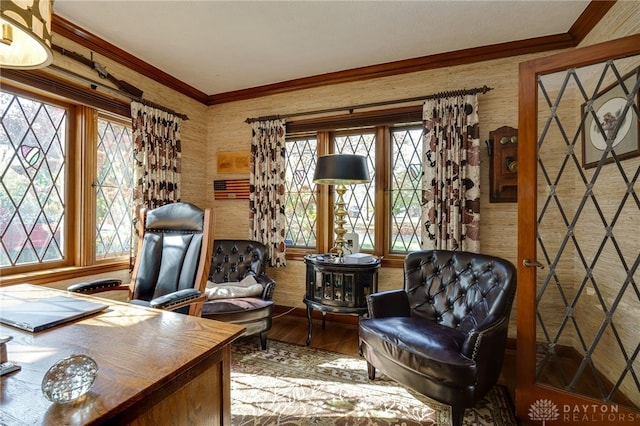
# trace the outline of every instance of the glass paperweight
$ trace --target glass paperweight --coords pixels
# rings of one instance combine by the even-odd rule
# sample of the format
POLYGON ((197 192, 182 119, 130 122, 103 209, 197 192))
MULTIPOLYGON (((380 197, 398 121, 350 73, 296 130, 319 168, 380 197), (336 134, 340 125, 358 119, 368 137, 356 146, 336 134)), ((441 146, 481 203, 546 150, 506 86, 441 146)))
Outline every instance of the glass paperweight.
POLYGON ((90 357, 83 355, 72 355, 57 362, 48 370, 43 379, 41 388, 44 394, 50 401, 60 403, 70 402, 85 394, 93 384, 97 375, 98 367, 95 361, 90 357))

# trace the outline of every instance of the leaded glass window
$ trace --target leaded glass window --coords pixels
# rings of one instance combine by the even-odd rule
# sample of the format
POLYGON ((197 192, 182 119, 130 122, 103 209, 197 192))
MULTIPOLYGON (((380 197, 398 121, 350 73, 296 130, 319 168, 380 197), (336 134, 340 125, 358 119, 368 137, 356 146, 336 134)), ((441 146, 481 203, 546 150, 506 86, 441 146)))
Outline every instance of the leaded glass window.
POLYGON ((35 100, 2 91, 0 95, 0 211, 0 268, 64 260, 66 254, 64 241, 66 194, 67 142, 68 110, 64 107, 35 100))
POLYGON ((130 123, 102 116, 98 120, 97 173, 97 180, 94 186, 96 190, 96 258, 100 259, 128 255, 130 250, 132 226, 133 166, 133 148, 130 123))

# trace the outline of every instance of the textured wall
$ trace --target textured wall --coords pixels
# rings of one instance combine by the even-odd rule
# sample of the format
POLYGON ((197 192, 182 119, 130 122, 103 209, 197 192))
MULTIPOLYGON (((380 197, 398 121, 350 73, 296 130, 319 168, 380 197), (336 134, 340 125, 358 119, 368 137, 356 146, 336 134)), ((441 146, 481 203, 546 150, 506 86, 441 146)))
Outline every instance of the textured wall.
MULTIPOLYGON (((640 304, 637 293, 630 285, 617 303, 618 293, 628 278, 614 244, 610 240, 603 248, 593 274, 598 286, 597 291, 591 284, 587 285, 575 312, 575 317, 588 348, 600 331, 600 327, 604 317, 602 305, 609 309, 619 302, 618 308, 612 317, 612 324, 603 331, 602 340, 592 356, 597 369, 612 383, 616 383, 628 363, 619 348, 621 343, 628 357, 637 349, 638 341, 637 325, 640 313, 640 304)), ((640 2, 634 1, 617 2, 609 13, 584 40, 581 47, 640 33, 640 2)), ((626 269, 632 266, 640 252, 640 239, 636 238, 638 227, 638 207, 635 202, 628 199, 613 229, 613 236, 624 257, 626 269)), ((594 192, 604 216, 610 224, 627 189, 616 166, 610 164, 603 167, 594 187, 594 192)), ((576 228, 576 237, 580 242, 588 263, 592 261, 598 252, 605 233, 599 213, 593 207, 586 209, 584 217, 576 228)), ((620 385, 620 390, 638 407, 640 403, 640 391, 629 373, 620 385)), ((626 175, 630 178, 640 169, 640 157, 625 160, 621 163, 626 175)), ((574 294, 585 277, 585 269, 576 257, 574 276, 574 294)), ((637 56, 627 65, 636 68, 640 62, 637 56)), ((591 180, 595 169, 586 169, 586 179, 591 180)), ((636 270, 633 278, 636 284, 640 281, 640 270, 636 270)), ((576 175, 576 188, 584 187, 576 175)), ((634 187, 636 196, 640 189, 638 181, 634 187)), ((633 367, 637 372, 640 361, 636 360, 633 367)), ((583 353, 582 346, 576 343, 575 347, 583 353)), ((630 68, 620 70, 623 75, 630 68)))
MULTIPOLYGON (((481 187, 486 188, 481 197, 481 250, 486 253, 502 256, 516 262, 517 203, 488 203, 489 167, 488 157, 484 144, 490 131, 505 125, 517 127, 518 63, 537 56, 529 55, 516 58, 497 60, 445 69, 421 72, 360 82, 341 84, 214 106, 210 108, 208 126, 208 168, 209 184, 207 188, 208 205, 215 207, 217 219, 216 236, 220 238, 246 238, 248 233, 248 201, 214 200, 210 182, 216 179, 243 178, 247 175, 223 175, 217 173, 215 157, 218 151, 236 150, 246 150, 250 148, 251 127, 243 121, 248 117, 276 114, 283 114, 327 108, 419 96, 442 91, 486 85, 495 89, 479 97, 480 135, 482 143, 482 158, 481 187)), ((286 268, 269 270, 277 281, 274 299, 278 304, 290 306, 304 307, 302 301, 304 294, 304 266, 301 262, 289 261, 286 268)), ((402 269, 384 267, 380 274, 380 290, 402 287, 402 269)))

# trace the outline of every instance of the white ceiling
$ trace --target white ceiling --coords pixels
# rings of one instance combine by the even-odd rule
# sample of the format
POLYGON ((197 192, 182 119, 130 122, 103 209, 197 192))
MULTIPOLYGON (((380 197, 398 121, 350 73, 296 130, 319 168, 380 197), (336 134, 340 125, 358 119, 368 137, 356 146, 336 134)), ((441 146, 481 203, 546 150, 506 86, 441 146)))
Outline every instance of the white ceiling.
POLYGON ((543 36, 566 33, 588 4, 589 0, 515 1, 450 0, 388 1, 248 1, 182 0, 54 0, 54 13, 64 18, 208 95, 249 88, 327 73, 470 48, 543 36))

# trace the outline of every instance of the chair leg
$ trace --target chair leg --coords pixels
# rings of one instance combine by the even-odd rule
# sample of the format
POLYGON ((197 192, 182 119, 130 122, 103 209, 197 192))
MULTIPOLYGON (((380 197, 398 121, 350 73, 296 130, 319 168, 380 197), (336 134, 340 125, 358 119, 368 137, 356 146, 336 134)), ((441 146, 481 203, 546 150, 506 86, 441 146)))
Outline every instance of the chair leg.
POLYGON ((463 424, 464 415, 465 411, 465 408, 461 407, 457 407, 451 406, 452 412, 452 426, 462 426, 463 424))
POLYGON ((368 379, 373 380, 375 379, 375 368, 371 363, 367 362, 368 379))
POLYGON ((260 341, 262 351, 267 349, 267 334, 266 332, 262 332, 261 334, 260 332, 260 341))

